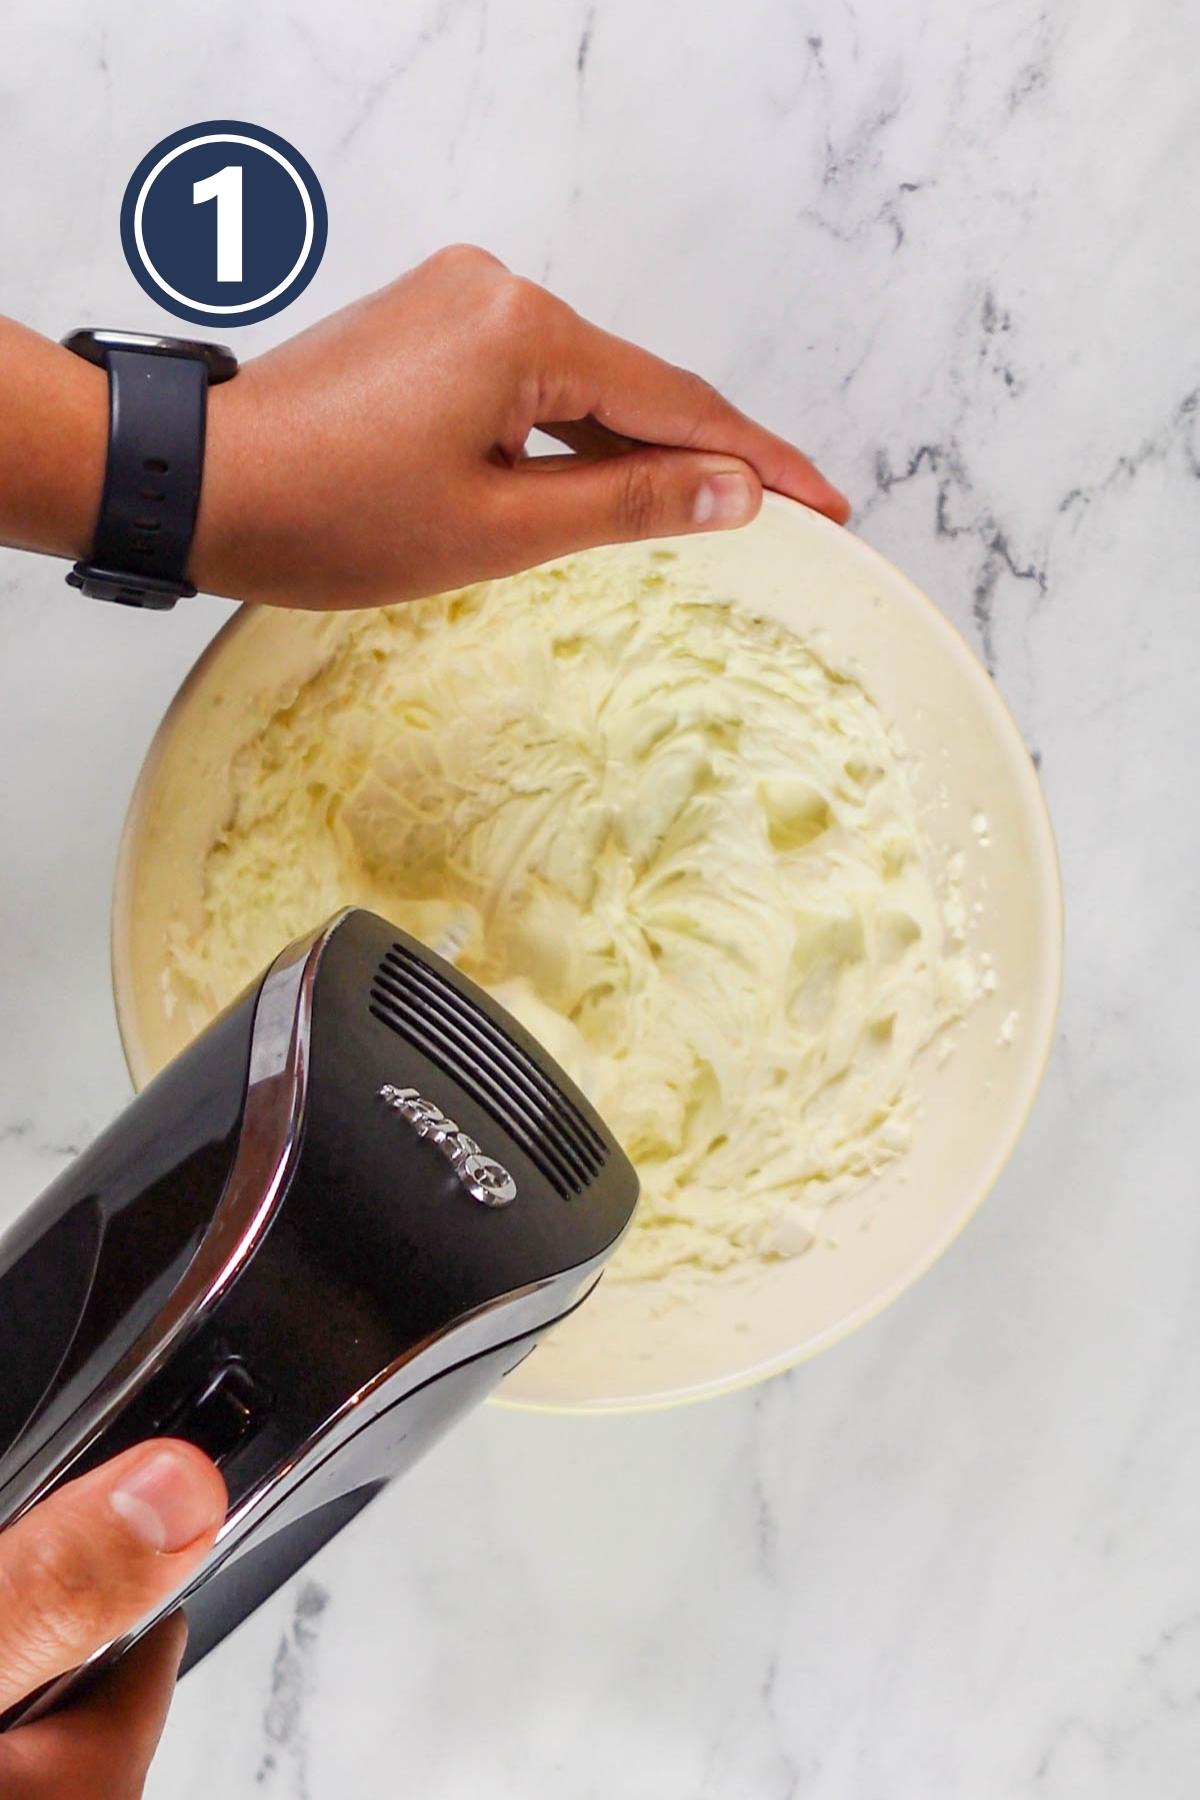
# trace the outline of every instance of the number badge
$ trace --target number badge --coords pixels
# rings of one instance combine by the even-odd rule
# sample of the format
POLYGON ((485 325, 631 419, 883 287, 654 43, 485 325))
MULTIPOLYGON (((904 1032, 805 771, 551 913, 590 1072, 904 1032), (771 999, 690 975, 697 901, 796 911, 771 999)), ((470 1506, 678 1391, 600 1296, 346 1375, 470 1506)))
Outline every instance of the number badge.
POLYGON ((309 284, 323 256, 327 234, 327 213, 322 189, 309 163, 285 140, 259 126, 237 121, 208 121, 178 131, 155 145, 140 162, 126 187, 121 214, 122 245, 131 270, 146 293, 170 313, 193 323, 227 327, 258 322, 284 309, 309 284))

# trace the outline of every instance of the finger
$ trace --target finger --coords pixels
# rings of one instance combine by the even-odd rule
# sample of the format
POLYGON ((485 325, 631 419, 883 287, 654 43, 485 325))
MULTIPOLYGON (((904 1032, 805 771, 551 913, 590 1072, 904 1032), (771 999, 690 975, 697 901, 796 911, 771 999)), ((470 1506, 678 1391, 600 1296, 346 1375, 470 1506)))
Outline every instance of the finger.
POLYGON ((188 1633, 182 1614, 176 1613, 160 1624, 120 1660, 85 1698, 34 1724, 18 1728, 8 1742, 19 1750, 22 1766, 40 1777, 48 1794, 69 1791, 61 1784, 69 1774, 77 1794, 109 1794, 118 1791, 140 1793, 162 1734, 188 1633))
POLYGON ((505 491, 498 496, 502 514, 499 529, 521 566, 594 545, 727 528, 747 523, 760 508, 762 488, 754 469, 734 459, 648 447, 614 457, 537 458, 497 480, 505 491))
POLYGON ((784 493, 842 523, 850 516, 850 503, 797 447, 748 418, 701 378, 563 310, 555 318, 552 351, 559 373, 549 395, 547 408, 557 420, 590 416, 609 430, 647 443, 729 454, 753 466, 763 485, 784 493))
POLYGON ((215 1466, 195 1447, 177 1440, 156 1440, 133 1449, 57 1491, 0 1534, 0 1711, 80 1662, 104 1644, 122 1634, 170 1596, 210 1547, 225 1512, 225 1486, 215 1466))

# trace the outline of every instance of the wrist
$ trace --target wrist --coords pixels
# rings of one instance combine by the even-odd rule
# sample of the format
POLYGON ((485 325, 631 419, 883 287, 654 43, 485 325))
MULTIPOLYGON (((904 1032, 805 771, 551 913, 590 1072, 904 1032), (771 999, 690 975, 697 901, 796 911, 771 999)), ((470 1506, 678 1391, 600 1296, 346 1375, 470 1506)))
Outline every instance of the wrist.
POLYGON ((261 525, 255 497, 261 485, 259 479, 262 451, 254 428, 253 401, 247 407, 246 398, 253 385, 244 369, 235 380, 209 389, 203 477, 189 572, 199 590, 242 600, 250 595, 249 571, 254 567, 254 526, 261 525))
POLYGON ((105 374, 54 342, 0 320, 0 348, 12 377, 6 381, 0 413, 0 540, 13 547, 73 559, 87 555, 92 541, 104 482, 108 432, 108 394, 105 374))

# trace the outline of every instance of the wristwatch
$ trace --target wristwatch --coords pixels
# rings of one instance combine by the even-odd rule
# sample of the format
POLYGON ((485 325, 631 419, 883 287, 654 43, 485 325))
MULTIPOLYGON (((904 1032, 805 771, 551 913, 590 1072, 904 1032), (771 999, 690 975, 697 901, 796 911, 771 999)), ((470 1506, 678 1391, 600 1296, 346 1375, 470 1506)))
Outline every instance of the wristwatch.
POLYGON ((170 610, 178 598, 196 594, 187 574, 202 484, 208 386, 233 378, 239 366, 233 353, 220 345, 114 331, 77 329, 62 341, 66 348, 107 370, 109 389, 109 427, 106 472, 90 558, 75 564, 65 580, 89 597, 158 610, 170 610))

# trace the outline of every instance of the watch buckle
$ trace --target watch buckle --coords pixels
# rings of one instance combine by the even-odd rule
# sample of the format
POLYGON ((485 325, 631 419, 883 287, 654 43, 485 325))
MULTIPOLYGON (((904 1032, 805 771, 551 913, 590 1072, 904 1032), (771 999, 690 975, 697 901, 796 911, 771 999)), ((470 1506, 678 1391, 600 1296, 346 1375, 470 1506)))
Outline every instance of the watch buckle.
POLYGON ((182 583, 146 575, 136 575, 85 562, 77 562, 66 576, 66 582, 91 598, 152 610, 171 610, 179 598, 192 598, 197 591, 193 583, 182 583))

